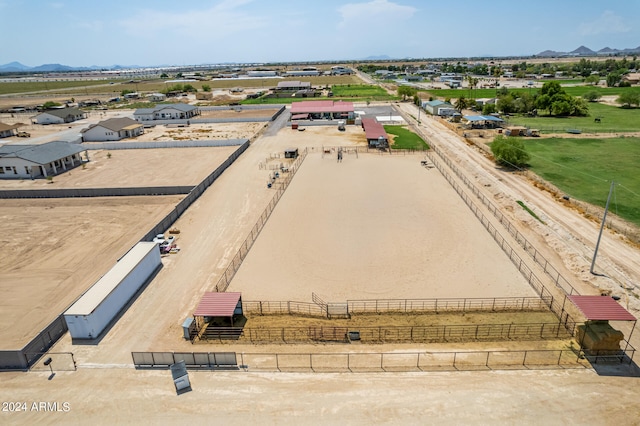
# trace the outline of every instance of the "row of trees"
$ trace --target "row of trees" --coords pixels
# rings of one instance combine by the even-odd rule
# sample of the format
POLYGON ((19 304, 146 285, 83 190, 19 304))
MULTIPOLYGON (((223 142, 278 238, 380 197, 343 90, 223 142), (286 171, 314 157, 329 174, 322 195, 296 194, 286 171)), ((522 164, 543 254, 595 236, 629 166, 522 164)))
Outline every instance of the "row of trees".
MULTIPOLYGON (((587 101, 585 99, 569 95, 557 82, 552 81, 544 84, 539 93, 538 92, 531 94, 527 92, 510 92, 505 88, 501 88, 498 92, 496 104, 487 104, 483 106, 482 113, 486 115, 496 112, 502 112, 506 114, 517 113, 537 115, 539 111, 546 111, 548 115, 563 116, 587 116, 589 112, 587 101)), ((466 108, 473 108, 476 104, 475 99, 468 99, 464 96, 460 96, 457 100, 454 105, 459 111, 466 108)))

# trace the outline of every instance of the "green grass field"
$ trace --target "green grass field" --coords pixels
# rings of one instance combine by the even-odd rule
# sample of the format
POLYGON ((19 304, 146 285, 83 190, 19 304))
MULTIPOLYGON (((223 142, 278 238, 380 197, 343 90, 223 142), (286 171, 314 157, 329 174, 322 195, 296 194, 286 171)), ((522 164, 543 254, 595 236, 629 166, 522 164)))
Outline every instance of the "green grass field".
POLYGON ((398 126, 388 125, 383 127, 387 133, 395 136, 393 145, 391 145, 391 149, 404 149, 425 150, 429 149, 427 143, 419 136, 410 130, 403 126, 398 126))
POLYGON ((390 100, 398 98, 388 94, 385 90, 378 86, 372 85, 333 85, 332 90, 335 97, 346 98, 350 97, 361 98, 371 100, 390 100))
POLYGON ((544 115, 536 117, 520 116, 512 116, 508 121, 508 125, 520 125, 538 129, 546 133, 557 133, 566 132, 567 129, 578 129, 585 133, 602 133, 631 132, 640 131, 640 109, 625 109, 597 103, 589 103, 589 107, 590 115, 586 117, 549 117, 544 115), (598 123, 595 121, 596 116, 602 120, 598 123))
POLYGON ((524 139, 525 146, 531 157, 529 164, 531 170, 563 191, 570 196, 604 208, 612 179, 617 183, 610 205, 610 211, 640 226, 640 174, 637 169, 640 162, 640 138, 623 138, 587 139, 572 138, 524 139))

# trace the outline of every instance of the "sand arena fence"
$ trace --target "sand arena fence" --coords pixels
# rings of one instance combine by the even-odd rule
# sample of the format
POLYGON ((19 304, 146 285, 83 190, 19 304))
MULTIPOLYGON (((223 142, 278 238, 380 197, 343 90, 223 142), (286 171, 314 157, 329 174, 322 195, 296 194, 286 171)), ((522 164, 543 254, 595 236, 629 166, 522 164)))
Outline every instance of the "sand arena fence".
MULTIPOLYGON (((534 245, 527 240, 525 236, 521 234, 501 212, 460 170, 441 150, 434 146, 433 148, 440 158, 472 192, 489 210, 504 227, 525 250, 533 259, 537 263, 542 267, 544 271, 554 282, 559 287, 568 295, 580 294, 549 262, 535 247, 534 245)), ((444 170, 443 166, 431 158, 434 164, 448 181, 452 182, 450 175, 444 170)), ((460 193, 455 184, 451 183, 459 194, 460 193)))
MULTIPOLYGON (((472 298, 442 298, 420 299, 382 299, 348 300, 340 306, 346 305, 347 313, 386 313, 397 312, 426 313, 487 311, 491 312, 502 311, 548 311, 553 302, 553 297, 549 295, 539 297, 472 298)), ((261 315, 282 314, 330 317, 329 308, 333 303, 326 303, 318 294, 312 293, 312 302, 286 301, 243 301, 243 308, 245 312, 261 315)))
POLYGON ((214 289, 217 292, 224 292, 228 287, 235 274, 248 254, 274 209, 295 175, 308 153, 308 149, 304 149, 289 167, 287 173, 283 172, 281 176, 272 187, 275 189, 275 194, 240 247, 240 248, 220 278, 214 289))

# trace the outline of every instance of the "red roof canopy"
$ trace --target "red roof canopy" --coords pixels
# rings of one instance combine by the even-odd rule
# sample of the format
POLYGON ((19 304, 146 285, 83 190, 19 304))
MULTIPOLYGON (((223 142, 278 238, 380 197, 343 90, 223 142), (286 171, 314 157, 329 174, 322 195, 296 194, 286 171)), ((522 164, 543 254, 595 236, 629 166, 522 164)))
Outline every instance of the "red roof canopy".
POLYGON ((386 140, 388 139, 388 136, 382 125, 372 118, 362 118, 362 125, 365 131, 366 136, 367 140, 377 140, 381 137, 386 140))
POLYGON ((194 313, 194 316, 223 317, 229 317, 233 316, 236 307, 241 297, 241 292, 206 292, 200 302, 194 313))
POLYGON ((636 318, 611 297, 603 296, 588 296, 570 295, 568 297, 575 306, 583 313, 587 320, 600 320, 623 321, 636 321, 636 318))

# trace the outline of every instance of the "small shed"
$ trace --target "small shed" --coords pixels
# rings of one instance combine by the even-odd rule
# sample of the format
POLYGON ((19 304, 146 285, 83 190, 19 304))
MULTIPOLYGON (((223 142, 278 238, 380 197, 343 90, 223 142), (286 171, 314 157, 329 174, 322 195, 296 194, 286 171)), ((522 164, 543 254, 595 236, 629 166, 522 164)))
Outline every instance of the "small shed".
POLYGON ((232 328, 234 324, 234 317, 237 315, 243 315, 242 301, 240 292, 206 292, 200 302, 194 313, 197 322, 201 324, 211 322, 224 324, 229 323, 232 328))
POLYGON ((285 158, 289 158, 294 159, 298 157, 299 153, 298 148, 288 148, 290 149, 286 149, 284 153, 285 154, 285 158))
POLYGON ((590 296, 570 295, 566 297, 577 307, 585 319, 585 324, 578 326, 576 337, 582 349, 589 355, 614 355, 622 351, 626 352, 629 348, 629 341, 633 332, 637 319, 617 302, 613 298, 606 296, 590 296), (634 322, 627 338, 625 348, 620 348, 620 342, 625 342, 623 333, 613 328, 608 322, 617 321, 634 322))

